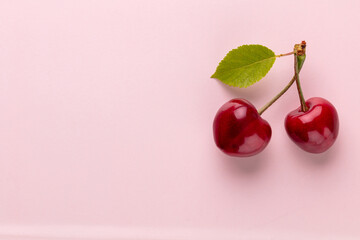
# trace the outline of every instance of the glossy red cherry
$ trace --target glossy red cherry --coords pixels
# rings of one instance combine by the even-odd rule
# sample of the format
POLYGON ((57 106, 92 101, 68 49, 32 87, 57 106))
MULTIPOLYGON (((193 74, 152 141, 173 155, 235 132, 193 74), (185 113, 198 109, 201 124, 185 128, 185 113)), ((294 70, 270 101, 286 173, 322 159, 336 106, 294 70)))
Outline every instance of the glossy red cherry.
POLYGON ((337 112, 334 106, 326 100, 318 97, 307 99, 306 104, 309 108, 307 112, 302 112, 300 107, 288 114, 285 120, 285 127, 289 136, 299 147, 308 152, 313 153, 322 153, 331 147, 337 138, 339 129, 339 121, 337 112))
POLYGON ((266 147, 270 140, 271 136, 271 128, 267 121, 263 120, 258 113, 255 107, 249 102, 243 99, 234 99, 225 103, 218 111, 215 117, 213 125, 214 140, 217 146, 225 153, 232 156, 241 157, 246 157, 254 155, 262 151, 266 147))

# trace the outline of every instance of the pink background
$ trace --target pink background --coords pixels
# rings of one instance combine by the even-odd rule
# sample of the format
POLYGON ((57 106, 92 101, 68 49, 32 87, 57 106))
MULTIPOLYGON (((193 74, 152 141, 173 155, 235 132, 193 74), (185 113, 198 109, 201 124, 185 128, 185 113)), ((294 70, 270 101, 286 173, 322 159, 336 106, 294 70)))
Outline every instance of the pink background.
POLYGON ((208 1, 202 0, 156 1, 24 1, 2 0, 0 6, 0 239, 81 238, 106 239, 360 239, 360 146, 359 101, 360 1, 208 1), (272 70, 262 81, 246 89, 234 89, 209 78, 219 62, 229 50, 243 44, 256 43, 266 45, 278 54, 291 51, 294 44, 302 40, 308 41, 307 59, 301 75, 305 97, 321 96, 328 99, 337 107, 341 123, 339 138, 331 150, 319 156, 303 152, 288 139, 283 126, 284 116, 299 105, 295 87, 262 116, 272 125, 273 137, 267 148, 260 155, 246 159, 236 159, 225 156, 215 146, 212 136, 212 122, 217 109, 225 102, 236 97, 244 97, 260 107, 279 91, 293 77, 292 57, 277 59, 272 70))

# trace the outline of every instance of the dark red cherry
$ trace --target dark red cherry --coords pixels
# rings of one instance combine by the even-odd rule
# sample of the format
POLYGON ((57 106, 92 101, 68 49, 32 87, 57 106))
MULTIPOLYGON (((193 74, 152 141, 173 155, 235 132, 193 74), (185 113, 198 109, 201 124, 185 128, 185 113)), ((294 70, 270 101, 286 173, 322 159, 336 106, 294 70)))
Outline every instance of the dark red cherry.
POLYGON ((339 121, 337 112, 334 106, 326 100, 318 97, 307 99, 306 104, 309 108, 307 112, 302 112, 300 107, 288 114, 285 120, 285 127, 289 136, 299 147, 308 152, 313 153, 322 153, 331 147, 337 138, 339 129, 339 121))
POLYGON ((258 113, 255 107, 249 102, 243 99, 234 99, 227 102, 218 110, 213 123, 213 130, 215 143, 223 152, 229 155, 239 157, 245 157, 252 156, 262 151, 266 147, 270 140, 271 136, 271 128, 267 121, 263 120, 258 113))

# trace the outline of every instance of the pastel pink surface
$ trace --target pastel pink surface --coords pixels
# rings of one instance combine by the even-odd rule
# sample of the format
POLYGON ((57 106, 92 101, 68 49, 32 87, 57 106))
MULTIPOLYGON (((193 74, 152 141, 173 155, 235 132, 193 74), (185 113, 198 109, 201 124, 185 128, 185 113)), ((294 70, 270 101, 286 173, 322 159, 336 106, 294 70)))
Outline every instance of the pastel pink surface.
POLYGON ((358 239, 360 235, 360 164, 358 111, 360 82, 358 78, 360 41, 358 30, 360 26, 359 1, 234 1, 159 1, 59 1, 15 1, 5 0, 0 3, 0 239, 36 239, 40 238, 161 239, 358 239), (246 98, 259 108, 279 91, 293 77, 292 57, 277 59, 273 68, 262 81, 246 89, 237 89, 225 86, 210 77, 219 62, 229 50, 243 44, 256 43, 266 45, 278 54, 289 52, 301 39, 308 42, 307 57, 301 75, 303 90, 306 98, 317 96, 328 99, 339 110, 340 130, 338 140, 329 151, 320 155, 313 155, 302 151, 288 139, 283 124, 286 114, 299 105, 295 87, 262 116, 271 124, 273 133, 271 142, 261 154, 251 158, 237 160, 226 156, 216 148, 212 135, 212 122, 218 108, 227 101, 236 97, 246 98))

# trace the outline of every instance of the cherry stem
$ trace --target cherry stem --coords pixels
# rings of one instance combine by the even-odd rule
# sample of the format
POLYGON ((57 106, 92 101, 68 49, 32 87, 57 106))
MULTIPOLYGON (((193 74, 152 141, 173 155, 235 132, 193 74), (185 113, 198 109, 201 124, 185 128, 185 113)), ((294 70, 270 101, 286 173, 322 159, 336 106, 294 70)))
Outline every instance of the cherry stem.
POLYGON ((299 97, 301 106, 301 111, 304 112, 308 111, 308 106, 306 104, 301 87, 299 75, 298 58, 298 56, 295 52, 294 57, 294 61, 295 79, 296 83, 299 97))
POLYGON ((286 56, 290 55, 294 55, 295 59, 295 64, 294 69, 295 67, 295 73, 293 77, 287 85, 274 97, 258 111, 259 115, 260 115, 266 110, 275 102, 292 86, 295 81, 297 82, 299 96, 301 102, 302 110, 307 111, 308 107, 306 106, 304 98, 301 89, 299 77, 299 73, 301 70, 306 57, 305 53, 306 47, 306 42, 302 40, 301 44, 296 44, 293 52, 291 52, 284 54, 276 55, 276 57, 286 56))
POLYGON ((292 86, 295 81, 295 74, 293 77, 287 85, 274 97, 258 111, 259 115, 260 115, 266 110, 275 102, 292 86))
POLYGON ((275 55, 275 57, 280 57, 292 55, 294 54, 294 50, 293 52, 291 52, 283 54, 275 55))

